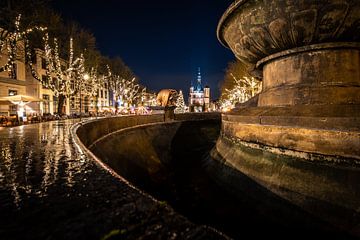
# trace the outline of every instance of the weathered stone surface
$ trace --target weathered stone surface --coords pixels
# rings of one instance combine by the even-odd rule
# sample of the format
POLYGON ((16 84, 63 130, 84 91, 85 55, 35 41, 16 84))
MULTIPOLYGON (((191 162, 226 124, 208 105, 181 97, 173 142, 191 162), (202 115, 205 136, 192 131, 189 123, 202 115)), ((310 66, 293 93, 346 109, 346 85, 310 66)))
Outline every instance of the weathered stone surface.
POLYGON ((348 44, 336 43, 305 47, 292 51, 285 51, 273 57, 269 56, 264 64, 263 73, 263 91, 260 93, 258 105, 263 106, 297 105, 318 104, 322 105, 329 104, 360 104, 360 44, 354 44, 352 49, 348 44), (357 45, 359 49, 355 48, 357 45))
POLYGON ((159 122, 164 122, 164 115, 159 114, 157 115, 150 115, 134 116, 118 117, 98 119, 89 122, 78 128, 77 133, 83 144, 87 147, 94 143, 98 139, 108 134, 124 128, 143 124, 159 122))
POLYGON ((360 159, 359 125, 360 87, 360 36, 358 32, 349 33, 360 26, 360 2, 347 0, 343 1, 334 0, 326 1, 297 1, 293 0, 285 1, 263 0, 241 0, 231 5, 219 23, 218 34, 221 41, 229 46, 239 59, 254 65, 263 72, 263 88, 258 97, 257 108, 241 106, 232 112, 228 118, 224 115, 224 134, 237 138, 243 141, 251 142, 312 153, 316 153, 360 159))
MULTIPOLYGON (((118 117, 107 118, 97 119, 92 120, 78 127, 77 134, 82 143, 85 147, 89 147, 97 141, 102 138, 109 134, 111 134, 122 129, 140 125, 145 124, 158 123, 163 122, 166 120, 163 114, 158 114, 154 115, 138 115, 118 117)), ((185 113, 183 114, 175 114, 174 119, 180 121, 202 120, 211 119, 220 119, 220 113, 185 113)))
POLYGON ((287 200, 318 216, 355 234, 360 235, 358 212, 360 208, 359 188, 357 187, 360 176, 360 115, 360 1, 342 0, 301 1, 295 0, 279 1, 273 0, 239 0, 232 4, 223 16, 218 27, 218 37, 223 44, 231 49, 238 59, 248 64, 250 69, 263 79, 263 89, 258 98, 257 105, 240 105, 230 113, 223 115, 222 134, 214 151, 214 158, 250 177, 255 181, 287 200))
POLYGON ((360 131, 360 105, 330 105, 326 107, 322 105, 296 105, 292 106, 282 106, 274 107, 270 106, 260 107, 249 107, 236 109, 222 116, 223 120, 233 122, 237 122, 245 124, 251 124, 274 125, 282 126, 301 127, 312 129, 323 129, 341 131, 360 131))
POLYGON ((348 157, 355 159, 360 159, 360 105, 331 105, 325 108, 320 105, 295 105, 297 106, 277 107, 261 107, 243 108, 229 114, 223 114, 223 126, 222 131, 225 136, 232 138, 237 138, 242 141, 251 142, 262 144, 269 146, 295 150, 305 152, 323 154, 327 156, 348 157))
POLYGON ((297 152, 292 155, 286 154, 287 150, 274 148, 264 147, 263 145, 251 144, 222 136, 218 139, 216 147, 211 154, 213 158, 249 177, 256 182, 285 199, 299 206, 312 214, 321 218, 355 235, 359 235, 359 227, 360 216, 358 210, 360 207, 360 189, 357 185, 360 180, 360 172, 359 168, 354 167, 351 162, 346 162, 338 163, 319 158, 314 161, 304 161, 302 152, 297 152))
POLYGON ((246 124, 239 122, 231 122, 223 120, 223 124, 222 131, 224 136, 230 137, 234 137, 243 141, 262 144, 268 146, 289 149, 304 152, 322 154, 327 156, 353 158, 360 161, 360 132, 342 131, 319 129, 302 128, 297 126, 283 126, 259 124, 246 124))
POLYGON ((360 2, 349 0, 329 0, 309 1, 287 0, 289 1, 266 0, 238 0, 233 3, 225 13, 219 23, 217 33, 220 40, 224 45, 230 47, 235 54, 237 58, 254 66, 258 61, 267 56, 281 51, 311 44, 330 42, 359 42, 360 38, 360 2))

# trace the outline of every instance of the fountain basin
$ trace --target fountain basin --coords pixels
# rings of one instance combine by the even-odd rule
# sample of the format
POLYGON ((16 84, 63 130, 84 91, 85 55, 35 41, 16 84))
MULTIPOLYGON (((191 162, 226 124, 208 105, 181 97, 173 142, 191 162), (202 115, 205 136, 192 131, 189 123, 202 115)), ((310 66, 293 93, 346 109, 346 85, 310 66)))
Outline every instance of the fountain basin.
POLYGON ((333 42, 359 42, 360 38, 359 25, 359 19, 360 5, 359 1, 343 0, 296 1, 298 0, 279 1, 273 0, 237 0, 226 10, 219 23, 217 31, 218 38, 223 45, 230 48, 234 53, 238 59, 254 66, 262 59, 270 55, 289 49, 315 44, 333 42))
MULTIPOLYGON (((107 165, 131 183, 160 200, 168 203, 176 210, 196 223, 208 224, 236 239, 249 235, 262 238, 265 231, 267 236, 276 236, 280 238, 286 238, 290 232, 298 232, 298 236, 334 236, 345 237, 349 236, 340 229, 334 227, 277 196, 257 182, 246 176, 234 171, 220 161, 214 161, 208 153, 215 144, 220 132, 220 115, 207 118, 203 115, 195 114, 174 115, 183 121, 156 122, 156 118, 150 117, 141 121, 148 123, 146 124, 117 130, 99 138, 89 145, 89 149, 102 163, 107 165), (254 225, 264 231, 253 232, 254 225)), ((86 125, 95 127, 99 124, 95 122, 86 125)))

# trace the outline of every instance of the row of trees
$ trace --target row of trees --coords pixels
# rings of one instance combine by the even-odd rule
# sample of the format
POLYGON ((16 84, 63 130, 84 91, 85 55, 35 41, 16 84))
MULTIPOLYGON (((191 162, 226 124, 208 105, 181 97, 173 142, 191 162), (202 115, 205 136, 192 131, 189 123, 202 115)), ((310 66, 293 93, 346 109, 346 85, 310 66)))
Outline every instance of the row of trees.
POLYGON ((226 71, 225 78, 223 82, 221 87, 220 108, 226 110, 234 108, 237 103, 242 103, 247 101, 254 96, 260 92, 262 88, 262 84, 260 80, 250 75, 247 68, 245 64, 239 61, 230 62, 226 71))
POLYGON ((15 78, 15 62, 19 57, 19 52, 23 52, 26 56, 25 60, 31 71, 33 77, 42 83, 46 87, 51 89, 58 98, 58 113, 61 113, 62 107, 66 99, 79 93, 92 97, 97 96, 99 87, 106 81, 109 90, 113 92, 116 99, 125 102, 131 103, 141 98, 141 94, 147 90, 138 84, 137 79, 134 74, 124 63, 119 57, 111 59, 103 55, 95 48, 96 42, 95 37, 89 32, 79 27, 79 25, 73 22, 65 24, 61 17, 50 8, 47 1, 41 0, 7 0, 0 3, 0 50, 8 52, 8 59, 5 65, 0 67, 0 71, 8 71, 11 78, 15 78), (33 60, 35 55, 35 48, 44 49, 44 54, 43 58, 46 64, 46 78, 44 79, 39 76, 34 68, 33 60), (29 9, 33 10, 29 14, 29 9), (22 12, 26 14, 17 14, 22 12))
MULTIPOLYGON (((38 26, 45 27, 50 39, 56 38, 59 45, 59 56, 64 59, 69 59, 69 39, 72 38, 74 43, 73 47, 74 55, 78 56, 83 53, 88 68, 97 67, 99 74, 107 74, 107 69, 106 65, 110 66, 114 74, 120 75, 127 79, 132 79, 135 75, 128 66, 124 63, 120 57, 110 58, 102 54, 96 47, 96 39, 92 32, 80 26, 77 22, 64 20, 51 6, 51 0, 2 0, 0 3, 0 28, 0 39, 6 39, 10 33, 16 31, 16 25, 14 20, 21 13, 21 29, 32 29, 38 26)), ((38 48, 43 49, 43 34, 35 31, 29 36, 30 47, 33 49, 38 48)))

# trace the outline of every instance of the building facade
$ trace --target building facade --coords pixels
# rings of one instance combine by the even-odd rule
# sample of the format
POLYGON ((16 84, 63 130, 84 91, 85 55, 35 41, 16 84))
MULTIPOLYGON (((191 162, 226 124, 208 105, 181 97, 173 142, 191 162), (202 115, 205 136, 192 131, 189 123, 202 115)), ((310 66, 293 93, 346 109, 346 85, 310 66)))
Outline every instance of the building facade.
POLYGON ((88 99, 91 99, 86 103, 90 105, 85 110, 92 112, 101 112, 113 108, 114 101, 113 100, 113 95, 111 91, 110 90, 108 81, 104 78, 102 78, 103 80, 100 85, 98 90, 97 91, 97 95, 92 97, 88 97, 88 99))
POLYGON ((209 110, 210 102, 210 88, 207 86, 203 87, 202 85, 201 72, 199 67, 196 82, 193 86, 193 83, 190 88, 189 95, 189 102, 188 100, 189 106, 189 111, 192 112, 206 112, 209 110))
MULTIPOLYGON (((0 72, 0 97, 4 97, 18 95, 26 95, 27 91, 26 70, 25 62, 24 45, 22 42, 19 42, 17 47, 16 56, 13 62, 13 66, 12 70, 8 70, 0 72)), ((0 115, 10 116, 13 115, 17 115, 19 112, 19 107, 17 104, 10 102, 0 102, 0 115)), ((4 66, 8 63, 9 55, 7 51, 8 46, 5 43, 0 50, 0 66, 4 66)), ((30 106, 25 106, 25 110, 31 111, 30 106)))

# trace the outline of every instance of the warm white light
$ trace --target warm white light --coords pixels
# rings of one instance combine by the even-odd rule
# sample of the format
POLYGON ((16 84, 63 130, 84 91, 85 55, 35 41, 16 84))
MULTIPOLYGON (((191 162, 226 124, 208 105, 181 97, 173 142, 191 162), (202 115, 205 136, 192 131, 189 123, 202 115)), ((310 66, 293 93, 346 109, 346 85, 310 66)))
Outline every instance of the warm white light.
POLYGON ((84 79, 85 80, 89 80, 90 77, 89 74, 85 73, 83 77, 84 79))

